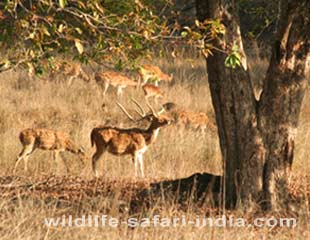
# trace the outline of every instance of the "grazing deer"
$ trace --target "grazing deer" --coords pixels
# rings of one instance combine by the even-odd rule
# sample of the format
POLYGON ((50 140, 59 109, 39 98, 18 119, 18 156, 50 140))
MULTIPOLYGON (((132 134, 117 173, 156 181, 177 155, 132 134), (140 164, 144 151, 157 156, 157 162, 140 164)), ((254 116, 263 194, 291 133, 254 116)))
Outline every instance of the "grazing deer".
POLYGON ((203 132, 208 128, 215 132, 216 128, 216 127, 214 123, 213 124, 205 112, 197 112, 189 111, 182 109, 178 108, 177 104, 170 102, 164 104, 162 109, 159 113, 166 112, 170 113, 175 122, 179 125, 183 127, 186 127, 197 130, 201 130, 203 132))
POLYGON ((103 126, 94 128, 91 133, 91 142, 92 146, 96 145, 96 151, 92 157, 92 165, 93 171, 96 177, 99 177, 96 166, 98 160, 105 151, 107 151, 114 155, 131 155, 133 161, 135 165, 135 176, 138 177, 138 163, 140 168, 141 176, 144 177, 143 164, 143 155, 147 149, 149 145, 155 141, 158 135, 159 129, 162 127, 170 124, 170 119, 166 116, 162 115, 158 115, 148 103, 147 104, 151 110, 151 114, 146 115, 143 109, 137 102, 133 100, 136 105, 140 108, 141 112, 137 111, 141 117, 139 120, 135 120, 120 103, 116 103, 127 116, 131 120, 135 122, 145 119, 150 122, 149 128, 145 129, 136 128, 126 129, 108 126, 103 126))
POLYGON ((167 74, 163 73, 161 69, 159 67, 152 65, 146 64, 141 66, 140 66, 138 70, 138 73, 140 77, 141 80, 142 78, 142 85, 147 83, 149 81, 153 81, 155 82, 155 86, 158 86, 158 82, 163 81, 171 81, 173 77, 172 73, 170 76, 167 74))
POLYGON ((81 78, 85 81, 87 82, 90 81, 90 77, 86 74, 81 66, 81 64, 70 61, 64 62, 66 61, 58 61, 60 62, 55 62, 52 67, 53 69, 50 76, 52 78, 54 78, 55 74, 58 73, 59 73, 65 76, 69 76, 68 85, 71 85, 73 80, 77 78, 81 78))
POLYGON ((23 148, 15 162, 14 173, 15 173, 17 167, 21 160, 24 160, 24 168, 26 172, 28 169, 27 164, 29 156, 33 153, 35 149, 48 150, 53 151, 54 160, 57 161, 59 153, 64 151, 68 151, 74 154, 79 155, 80 162, 84 165, 84 163, 82 159, 85 155, 83 148, 77 147, 75 143, 70 139, 69 135, 63 132, 46 129, 34 128, 29 128, 31 129, 26 129, 20 132, 19 136, 20 142, 23 144, 23 148))
POLYGON ((146 101, 148 101, 148 99, 152 97, 153 98, 155 99, 155 103, 157 103, 157 99, 159 98, 163 98, 163 94, 160 88, 152 84, 145 83, 142 87, 145 97, 146 101))
POLYGON ((117 96, 120 97, 122 96, 122 90, 128 86, 137 86, 138 84, 137 82, 130 79, 124 75, 118 72, 110 71, 102 71, 104 72, 99 72, 95 73, 95 81, 96 81, 98 85, 100 85, 104 87, 103 95, 105 96, 106 93, 110 85, 117 88, 117 96))

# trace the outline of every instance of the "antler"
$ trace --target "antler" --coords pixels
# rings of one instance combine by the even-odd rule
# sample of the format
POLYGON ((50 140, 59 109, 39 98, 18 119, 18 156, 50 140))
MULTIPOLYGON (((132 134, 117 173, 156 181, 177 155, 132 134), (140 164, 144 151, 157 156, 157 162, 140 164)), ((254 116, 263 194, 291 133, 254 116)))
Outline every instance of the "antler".
POLYGON ((138 102, 136 102, 138 101, 133 98, 131 98, 131 101, 135 103, 138 108, 139 108, 141 112, 140 112, 136 110, 136 111, 143 119, 146 115, 145 112, 142 107, 138 102))
MULTIPOLYGON (((133 98, 131 98, 131 99, 136 105, 140 110, 141 112, 135 109, 135 110, 141 117, 141 119, 137 120, 134 119, 128 112, 123 105, 121 105, 118 101, 117 104, 120 108, 126 115, 129 119, 135 122, 142 120, 151 115, 146 115, 145 112, 142 107, 138 102, 138 101, 133 98)), ((160 113, 157 113, 153 108, 147 101, 146 103, 147 105, 150 109, 153 115, 158 118, 160 113)))
POLYGON ((157 112, 155 112, 155 111, 151 105, 150 106, 149 102, 146 101, 147 106, 149 107, 153 115, 158 118, 159 116, 157 112))
MULTIPOLYGON (((137 105, 140 110, 141 110, 142 114, 137 111, 135 112, 139 113, 139 114, 142 118, 142 119, 146 117, 147 115, 146 116, 145 112, 139 103, 133 98, 130 99, 137 105)), ((149 107, 152 113, 155 117, 159 117, 158 113, 154 111, 153 107, 149 104, 150 103, 146 101, 147 106, 149 107)))
POLYGON ((126 107, 122 106, 119 102, 115 103, 119 106, 122 111, 126 114, 129 119, 135 122, 137 121, 128 113, 128 111, 124 108, 126 107))

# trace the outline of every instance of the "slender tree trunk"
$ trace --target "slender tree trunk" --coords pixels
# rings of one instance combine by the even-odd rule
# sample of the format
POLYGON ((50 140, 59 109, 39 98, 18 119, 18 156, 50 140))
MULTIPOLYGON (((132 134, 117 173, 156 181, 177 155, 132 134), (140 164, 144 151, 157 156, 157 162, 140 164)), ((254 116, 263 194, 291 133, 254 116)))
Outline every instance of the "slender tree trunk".
POLYGON ((248 70, 246 58, 243 48, 238 17, 234 1, 222 0, 196 0, 197 17, 201 21, 209 18, 220 19, 226 29, 225 36, 214 41, 215 46, 229 53, 233 45, 237 45, 241 56, 242 67, 236 69, 226 68, 223 63, 227 55, 218 51, 213 55, 207 58, 207 68, 212 100, 215 111, 224 165, 226 202, 226 207, 243 207, 249 209, 260 197, 263 192, 267 207, 276 209, 286 199, 287 191, 286 185, 288 177, 288 170, 293 162, 294 141, 303 94, 305 90, 305 77, 309 71, 309 30, 301 24, 307 18, 294 16, 300 3, 295 3, 290 5, 283 1, 278 39, 274 49, 262 94, 260 100, 256 101, 248 70))

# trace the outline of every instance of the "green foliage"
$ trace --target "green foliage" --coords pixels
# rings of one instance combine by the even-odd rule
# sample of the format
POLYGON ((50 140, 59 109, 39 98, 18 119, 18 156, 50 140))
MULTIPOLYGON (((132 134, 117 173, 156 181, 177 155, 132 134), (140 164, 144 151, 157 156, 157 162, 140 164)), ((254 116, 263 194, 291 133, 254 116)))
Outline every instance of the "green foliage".
POLYGON ((125 1, 105 0, 95 0, 91 1, 83 0, 60 0, 48 1, 44 0, 30 1, 7 0, 0 2, 0 48, 2 53, 0 60, 0 72, 11 67, 22 66, 35 70, 42 69, 42 59, 48 59, 57 55, 69 55, 86 63, 91 60, 99 63, 106 62, 112 62, 120 65, 138 58, 142 55, 147 55, 151 46, 160 42, 165 36, 170 34, 166 27, 165 18, 159 18, 156 14, 152 1, 129 0, 125 1))
POLYGON ((268 37, 272 36, 272 33, 275 29, 278 11, 278 7, 279 1, 271 0, 238 0, 237 2, 239 9, 240 21, 243 35, 249 37, 253 38, 257 38, 261 36, 265 32, 267 33, 268 37))
POLYGON ((59 4, 61 8, 63 8, 67 5, 67 1, 65 0, 59 0, 59 4))
POLYGON ((212 51, 215 50, 213 46, 212 41, 220 36, 225 34, 225 28, 219 19, 211 20, 213 19, 208 19, 203 22, 199 22, 197 19, 195 22, 195 26, 191 28, 187 26, 184 27, 182 33, 181 31, 181 36, 185 39, 187 39, 187 43, 195 46, 199 49, 201 50, 205 57, 212 55, 212 51))
POLYGON ((232 52, 227 56, 224 63, 226 67, 235 69, 236 67, 241 65, 241 57, 239 51, 238 45, 234 44, 232 48, 232 52))
POLYGON ((182 32, 180 27, 176 22, 169 25, 164 13, 170 14, 167 6, 172 3, 168 0, 160 0, 155 2, 150 0, 129 0, 125 1, 105 0, 39 0, 35 1, 27 0, 22 1, 16 0, 0 1, 0 72, 17 67, 26 67, 31 74, 43 74, 52 68, 57 56, 71 57, 83 63, 88 63, 92 61, 99 63, 112 63, 118 70, 127 67, 134 67, 138 59, 143 56, 151 57, 153 46, 161 44, 167 39, 176 44, 184 42, 198 47, 206 57, 210 55, 214 49, 211 42, 215 38, 225 33, 224 25, 218 20, 207 20, 203 22, 196 21, 194 27, 184 27, 182 32))

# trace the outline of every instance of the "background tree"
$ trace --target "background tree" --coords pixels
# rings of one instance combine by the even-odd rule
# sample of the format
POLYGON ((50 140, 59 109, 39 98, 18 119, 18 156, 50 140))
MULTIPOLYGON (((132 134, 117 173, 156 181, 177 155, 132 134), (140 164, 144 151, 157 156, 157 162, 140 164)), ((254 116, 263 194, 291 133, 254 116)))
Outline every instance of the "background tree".
POLYGON ((106 62, 114 63, 121 68, 125 64, 132 63, 139 57, 144 56, 150 53, 150 46, 160 42, 169 35, 166 25, 165 17, 160 15, 160 10, 168 4, 165 0, 157 1, 156 9, 152 1, 147 0, 141 1, 137 0, 119 1, 107 0, 103 1, 97 0, 92 1, 80 0, 59 0, 47 1, 43 0, 35 1, 27 0, 21 1, 0 1, 0 46, 1 50, 0 71, 6 70, 20 66, 27 67, 40 74, 47 64, 52 64, 56 55, 70 56, 86 63, 91 60, 100 63, 106 62), (43 59, 49 61, 41 61, 43 59))
POLYGON ((208 19, 220 19, 226 30, 225 35, 213 41, 214 46, 223 51, 217 51, 207 58, 207 68, 212 100, 214 106, 219 133, 221 150, 224 162, 226 203, 228 207, 241 206, 247 208, 251 207, 253 203, 263 200, 263 206, 269 209, 279 209, 288 206, 288 193, 287 186, 289 174, 294 155, 294 141, 296 135, 301 105, 306 86, 306 80, 309 75, 310 63, 310 31, 309 27, 310 5, 309 1, 280 1, 278 25, 269 66, 263 86, 262 94, 256 100, 250 77, 240 31, 238 11, 235 1, 203 0, 196 0, 197 15, 200 21, 208 19), (241 61, 236 63, 236 68, 226 68, 223 63, 227 57, 227 52, 231 52, 231 56, 236 56, 241 61))
MULTIPOLYGON (((0 1, 0 72, 13 68, 24 67, 28 68, 30 72, 40 74, 53 68, 55 57, 63 56, 77 59, 83 63, 87 63, 91 61, 101 64, 112 64, 117 68, 134 67, 139 58, 152 56, 156 45, 160 45, 167 39, 177 41, 181 41, 180 26, 175 19, 175 14, 170 14, 170 8, 173 4, 168 0, 160 0, 155 2, 150 0, 130 0, 126 1, 102 0, 89 1, 85 0, 55 0, 51 1, 41 0, 36 1, 26 0, 20 1, 16 0, 0 1), (171 16, 168 20, 165 15, 171 16)), ((192 34, 194 40, 200 39, 202 35, 197 31, 192 34)), ((206 27, 211 28, 213 22, 209 21, 206 27)))

